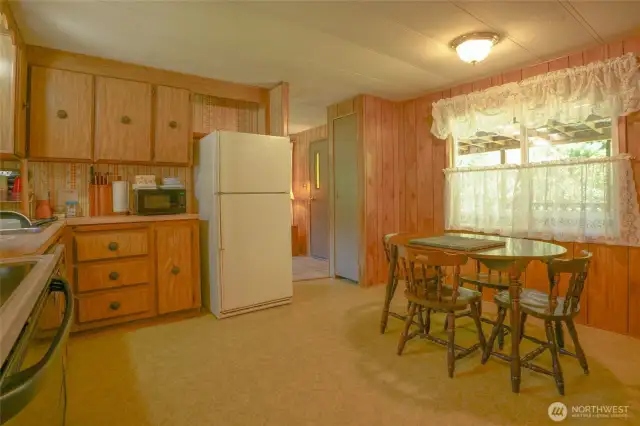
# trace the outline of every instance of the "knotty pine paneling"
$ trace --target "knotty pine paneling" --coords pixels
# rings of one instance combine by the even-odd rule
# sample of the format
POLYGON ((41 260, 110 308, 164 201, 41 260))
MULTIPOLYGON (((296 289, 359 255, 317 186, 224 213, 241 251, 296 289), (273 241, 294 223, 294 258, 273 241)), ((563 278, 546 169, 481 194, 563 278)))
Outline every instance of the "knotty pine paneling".
POLYGON ((250 102, 239 101, 198 94, 192 95, 192 126, 193 132, 203 133, 207 134, 217 130, 224 130, 247 133, 259 133, 258 125, 259 115, 259 104, 250 102))
POLYGON ((308 255, 309 232, 310 226, 309 217, 309 195, 310 187, 309 164, 309 146, 311 142, 327 139, 327 126, 323 125, 292 135, 293 151, 292 190, 294 194, 293 209, 293 224, 298 226, 300 249, 300 255, 308 255))

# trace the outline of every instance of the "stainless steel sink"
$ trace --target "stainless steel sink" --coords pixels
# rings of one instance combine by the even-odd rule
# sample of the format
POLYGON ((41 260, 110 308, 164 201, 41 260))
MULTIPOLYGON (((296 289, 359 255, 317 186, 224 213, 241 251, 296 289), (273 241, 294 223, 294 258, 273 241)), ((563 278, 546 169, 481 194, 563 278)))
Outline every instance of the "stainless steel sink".
POLYGON ((42 232, 43 229, 38 227, 29 227, 27 228, 3 229, 0 229, 0 235, 26 234, 30 234, 42 232))

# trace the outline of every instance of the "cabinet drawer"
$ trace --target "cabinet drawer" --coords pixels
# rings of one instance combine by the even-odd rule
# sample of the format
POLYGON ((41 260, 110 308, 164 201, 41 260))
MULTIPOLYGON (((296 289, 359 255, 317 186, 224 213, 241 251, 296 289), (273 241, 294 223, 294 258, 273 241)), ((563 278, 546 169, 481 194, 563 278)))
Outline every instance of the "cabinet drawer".
POLYGON ((147 257, 138 259, 119 260, 96 263, 86 263, 78 265, 77 280, 77 288, 78 292, 84 292, 140 284, 144 284, 150 282, 149 261, 147 257))
POLYGON ((152 309, 152 295, 150 285, 120 289, 93 295, 84 295, 78 299, 78 322, 83 323, 146 312, 152 309))
POLYGON ((147 229, 137 229, 135 230, 124 230, 101 232, 90 232, 75 235, 76 255, 76 259, 80 262, 84 261, 124 257, 130 256, 145 255, 148 251, 148 233, 147 229))

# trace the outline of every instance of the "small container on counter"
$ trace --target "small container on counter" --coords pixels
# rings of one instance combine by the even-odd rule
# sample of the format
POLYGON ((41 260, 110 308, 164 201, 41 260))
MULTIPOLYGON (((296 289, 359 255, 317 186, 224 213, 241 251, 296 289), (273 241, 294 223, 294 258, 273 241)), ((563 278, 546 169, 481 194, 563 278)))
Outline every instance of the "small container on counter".
POLYGON ((78 216, 79 212, 79 205, 77 201, 75 201, 71 200, 66 202, 65 216, 68 218, 72 218, 78 216))

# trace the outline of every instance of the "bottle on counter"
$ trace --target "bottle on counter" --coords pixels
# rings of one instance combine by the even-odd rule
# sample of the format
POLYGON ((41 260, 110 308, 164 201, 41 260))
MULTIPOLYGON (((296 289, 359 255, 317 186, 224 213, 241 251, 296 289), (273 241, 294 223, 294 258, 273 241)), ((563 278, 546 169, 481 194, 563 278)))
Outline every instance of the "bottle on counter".
POLYGON ((78 205, 79 207, 78 201, 71 200, 66 202, 65 216, 68 218, 76 217, 78 214, 78 205))

